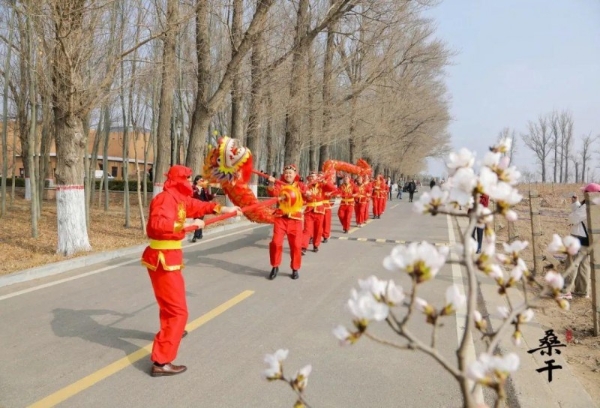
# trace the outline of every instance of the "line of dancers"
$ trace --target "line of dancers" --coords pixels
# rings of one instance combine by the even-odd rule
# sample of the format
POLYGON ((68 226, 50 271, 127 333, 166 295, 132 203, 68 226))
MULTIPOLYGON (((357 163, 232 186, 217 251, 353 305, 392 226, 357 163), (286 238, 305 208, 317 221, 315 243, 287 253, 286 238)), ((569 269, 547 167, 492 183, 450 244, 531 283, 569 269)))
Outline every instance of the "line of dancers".
POLYGON ((313 252, 318 252, 321 243, 327 243, 331 235, 332 203, 337 198, 341 199, 338 215, 344 234, 349 232, 354 212, 357 227, 363 227, 367 222, 370 202, 372 205, 373 219, 380 219, 386 207, 389 188, 382 174, 371 181, 368 175, 356 177, 355 181, 348 174, 344 175, 342 183, 339 188, 325 178, 325 174, 313 171, 308 175, 306 183, 301 183, 296 165, 286 165, 279 182, 273 177, 268 177, 269 184, 267 190, 270 196, 280 197, 284 188, 293 190, 295 198, 301 200, 305 210, 296 208, 287 211, 280 206, 276 211, 273 236, 269 246, 271 269, 269 277, 271 280, 277 277, 282 260, 283 242, 286 235, 290 247, 292 279, 298 279, 302 256, 306 254, 311 243, 313 252))

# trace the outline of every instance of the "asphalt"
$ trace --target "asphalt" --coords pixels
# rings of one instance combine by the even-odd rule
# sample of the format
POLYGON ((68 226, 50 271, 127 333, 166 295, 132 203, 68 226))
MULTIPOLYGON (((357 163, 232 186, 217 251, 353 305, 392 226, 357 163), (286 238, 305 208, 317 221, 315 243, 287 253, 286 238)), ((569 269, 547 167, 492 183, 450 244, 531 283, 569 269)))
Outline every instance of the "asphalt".
MULTIPOLYGON (((380 220, 371 220, 364 228, 350 230, 353 240, 333 239, 321 246, 321 252, 304 255, 299 281, 290 279, 289 256, 286 249, 279 277, 273 281, 266 279, 269 271, 268 249, 271 227, 253 224, 230 224, 205 236, 204 240, 184 245, 185 272, 190 334, 183 340, 176 363, 189 365, 187 373, 171 378, 152 378, 147 374, 151 364, 146 353, 159 324, 157 309, 146 271, 139 263, 140 246, 89 258, 83 264, 69 263, 30 270, 11 280, 0 280, 0 362, 0 407, 7 408, 31 406, 92 407, 271 407, 294 406, 294 393, 282 383, 269 383, 261 379, 264 354, 283 348, 291 350, 283 371, 290 375, 309 362, 313 367, 305 396, 313 407, 461 407, 460 393, 456 383, 433 359, 416 352, 390 349, 364 338, 351 347, 340 347, 330 331, 338 324, 351 325, 351 317, 344 307, 352 287, 357 287, 356 280, 373 274, 409 287, 407 276, 389 273, 381 265, 397 241, 428 241, 444 245, 449 242, 448 218, 415 216, 406 200, 393 200, 380 220)), ((446 265, 435 280, 423 286, 419 295, 434 304, 442 304, 447 286, 463 280, 459 272, 446 265)), ((441 354, 453 362, 462 316, 445 320, 437 335, 441 354)), ((582 398, 585 392, 578 382, 555 379, 551 387, 582 398)), ((519 401, 547 392, 547 388, 523 385, 515 394, 519 401)), ((420 337, 429 341, 430 330, 417 315, 411 329, 420 337)), ((372 325, 373 333, 385 339, 398 341, 383 324, 372 325)), ((541 378, 538 373, 527 368, 523 382, 541 378)), ((333 236, 343 237, 339 223, 334 215, 333 236)), ((529 342, 537 341, 536 334, 524 334, 529 342)), ((563 403, 563 407, 594 406, 563 403)), ((522 407, 560 405, 526 405, 522 407)))

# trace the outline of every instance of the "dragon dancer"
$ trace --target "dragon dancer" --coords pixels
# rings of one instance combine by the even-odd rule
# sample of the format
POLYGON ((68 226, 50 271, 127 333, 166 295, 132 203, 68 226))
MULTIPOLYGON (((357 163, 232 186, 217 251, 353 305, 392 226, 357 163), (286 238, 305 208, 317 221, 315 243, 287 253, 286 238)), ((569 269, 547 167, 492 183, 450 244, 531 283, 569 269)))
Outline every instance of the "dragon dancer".
POLYGON ((302 195, 306 190, 305 186, 300 182, 296 166, 294 165, 286 165, 281 178, 282 183, 276 184, 276 179, 272 176, 268 178, 269 184, 267 189, 269 196, 284 198, 288 205, 279 205, 274 214, 275 217, 273 231, 273 236, 269 246, 270 260, 272 268, 269 279, 273 280, 277 276, 282 259, 283 245, 284 236, 287 236, 290 249, 292 275, 292 279, 298 279, 301 265, 303 234, 303 214, 301 210, 303 203, 302 195))
POLYGON ((311 238, 312 238, 313 248, 313 252, 318 252, 322 237, 323 231, 323 219, 325 212, 324 200, 325 200, 324 194, 336 191, 336 187, 331 182, 327 182, 322 179, 318 179, 316 172, 312 171, 307 178, 308 183, 305 194, 306 206, 304 213, 305 217, 304 228, 304 241, 301 253, 305 254, 311 238))
POLYGON ((341 198, 340 205, 338 211, 338 216, 344 233, 348 233, 350 227, 355 204, 355 197, 357 193, 357 187, 353 184, 349 175, 344 175, 343 184, 338 188, 338 193, 341 198))
POLYGON ((192 198, 191 169, 180 165, 169 168, 163 190, 151 201, 146 231, 151 243, 143 253, 141 262, 147 269, 159 308, 160 330, 155 336, 152 350, 151 359, 154 363, 151 370, 151 377, 170 376, 186 372, 187 366, 171 364, 176 358, 181 339, 186 334, 184 329, 188 318, 184 279, 182 274, 183 262, 182 241, 187 233, 204 226, 204 220, 198 219, 208 214, 236 212, 241 215, 240 207, 222 207, 214 202, 204 202, 192 198), (191 223, 186 224, 186 218, 195 218, 191 223))

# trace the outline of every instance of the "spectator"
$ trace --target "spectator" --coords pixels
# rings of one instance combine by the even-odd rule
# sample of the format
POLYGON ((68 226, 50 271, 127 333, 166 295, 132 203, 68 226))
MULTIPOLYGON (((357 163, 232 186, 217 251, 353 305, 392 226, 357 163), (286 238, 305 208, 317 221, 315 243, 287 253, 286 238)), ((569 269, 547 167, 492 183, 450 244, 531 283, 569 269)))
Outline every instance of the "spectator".
POLYGON ((430 189, 434 189, 433 188, 436 184, 435 180, 433 177, 430 182, 430 189))
POLYGON ((397 188, 398 192, 397 195, 397 199, 403 200, 402 199, 403 185, 402 181, 398 181, 397 184, 397 188))
POLYGON ((391 177, 388 176, 386 183, 387 184, 388 192, 388 200, 392 200, 393 198, 393 185, 391 177))
MULTIPOLYGON (((214 196, 210 191, 210 187, 206 184, 202 176, 198 175, 194 178, 193 189, 193 196, 194 198, 204 202, 209 202, 213 200, 214 196)), ((203 231, 200 227, 194 231, 192 242, 196 242, 198 239, 202 239, 203 235, 203 231)), ((199 218, 203 220, 203 217, 199 218)))
MULTIPOLYGON (((571 274, 565 276, 565 285, 564 289, 565 293, 562 297, 566 299, 572 299, 572 295, 581 296, 588 298, 590 294, 590 289, 591 285, 590 278, 590 257, 589 254, 582 259, 580 263, 571 274)), ((589 248, 589 238, 587 220, 587 212, 585 199, 580 204, 577 199, 577 195, 573 194, 571 198, 571 212, 569 216, 569 223, 571 227, 571 235, 579 239, 583 250, 589 248)), ((583 192, 600 192, 600 184, 591 183, 583 188, 583 192)), ((569 256, 567 264, 567 268, 571 266, 572 260, 569 256)))
POLYGON ((148 179, 151 183, 153 180, 153 168, 151 165, 148 170, 148 179))
MULTIPOLYGON (((477 243, 477 248, 476 252, 477 254, 481 253, 483 236, 484 229, 485 225, 480 223, 477 223, 472 235, 473 239, 476 239, 477 243)), ((480 205, 487 208, 489 205, 489 196, 485 194, 481 194, 479 202, 480 205)))
POLYGON ((408 183, 408 187, 407 189, 409 193, 409 202, 413 202, 413 198, 414 194, 417 189, 416 183, 414 179, 408 183))

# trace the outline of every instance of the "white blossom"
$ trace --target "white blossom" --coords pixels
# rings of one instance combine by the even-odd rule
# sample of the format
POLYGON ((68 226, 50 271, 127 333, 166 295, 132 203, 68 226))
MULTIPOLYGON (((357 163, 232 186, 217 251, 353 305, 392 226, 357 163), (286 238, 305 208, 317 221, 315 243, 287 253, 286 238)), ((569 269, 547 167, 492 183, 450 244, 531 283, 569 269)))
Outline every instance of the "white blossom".
POLYGON ((419 243, 415 242, 405 246, 401 245, 395 247, 392 251, 390 255, 385 258, 383 264, 385 268, 391 271, 396 271, 403 270, 416 278, 418 283, 428 280, 435 277, 445 262, 449 252, 449 248, 445 247, 437 247, 425 241, 419 243))
POLYGON ((393 280, 387 281, 383 281, 374 276, 372 276, 367 279, 358 281, 361 289, 371 293, 376 300, 380 302, 384 301, 390 306, 394 306, 402 303, 405 297, 405 295, 401 286, 396 286, 393 280))
POLYGON ((358 292, 353 288, 351 292, 351 297, 348 301, 348 307, 352 314, 359 320, 363 320, 368 321, 373 320, 378 321, 382 321, 386 319, 389 313, 389 309, 388 305, 378 302, 375 298, 372 293, 364 290, 358 292))
POLYGON ((484 157, 481 164, 490 168, 494 168, 499 165, 501 157, 500 153, 491 152, 487 152, 484 156, 484 157))
POLYGON ((571 255, 576 255, 579 251, 581 247, 580 240, 572 236, 567 236, 562 238, 557 234, 553 234, 553 238, 547 248, 550 253, 561 253, 571 255))
POLYGON ((472 152, 465 148, 461 148, 458 153, 452 152, 449 155, 448 160, 446 164, 449 170, 449 174, 452 176, 458 168, 468 168, 472 167, 475 161, 475 157, 472 152))
POLYGON ((417 310, 423 313, 427 314, 433 309, 428 303, 428 302, 421 298, 417 297, 415 299, 415 306, 417 310))
POLYGON ((341 345, 348 345, 352 343, 353 341, 353 336, 351 332, 344 326, 342 325, 338 325, 337 327, 333 329, 333 333, 335 337, 339 340, 341 345))
POLYGON ((267 354, 264 359, 264 362, 268 365, 267 369, 263 371, 263 378, 270 380, 274 380, 282 378, 282 363, 287 357, 289 353, 289 350, 282 349, 278 349, 274 354, 267 354))
POLYGON ((505 252, 514 255, 512 256, 517 256, 527 247, 529 243, 526 241, 523 241, 517 240, 509 244, 503 243, 504 250, 505 252))
POLYGON ((481 353, 478 360, 469 364, 467 371, 467 376, 471 379, 479 383, 490 386, 498 384, 504 381, 509 374, 517 370, 519 366, 519 357, 514 353, 510 353, 503 357, 495 356, 485 353, 481 353))
POLYGON ((492 151, 495 151, 501 153, 509 153, 512 145, 512 138, 508 137, 505 138, 501 139, 496 145, 491 148, 492 151))
POLYGON ((294 377, 293 385, 295 389, 301 392, 305 389, 306 386, 308 381, 308 377, 310 374, 312 370, 312 366, 309 364, 304 367, 297 372, 294 377))
POLYGON ((532 309, 527 309, 519 315, 518 319, 519 323, 525 323, 529 322, 533 319, 534 315, 534 313, 532 309))
POLYGON ((564 285, 564 279, 561 274, 558 273, 553 271, 547 272, 544 278, 551 288, 557 290, 562 290, 562 289, 564 285))
POLYGON ((449 196, 449 192, 440 188, 436 184, 430 192, 426 192, 422 194, 418 201, 413 204, 413 208, 415 212, 424 214, 431 213, 435 213, 437 210, 445 205, 447 201, 449 196))
POLYGON ((517 265, 511 270, 510 275, 512 281, 517 282, 515 281, 520 281, 523 275, 527 269, 526 268, 524 269, 522 265, 517 265))
POLYGON ((451 312, 459 309, 465 305, 466 301, 466 296, 460 293, 460 291, 457 285, 452 285, 447 288, 445 296, 446 296, 446 308, 449 312, 447 314, 451 312))
POLYGON ((516 211, 512 210, 507 210, 504 215, 507 221, 512 222, 516 222, 518 219, 518 215, 516 211))
POLYGON ((498 178, 497 174, 487 167, 483 167, 480 171, 478 182, 478 187, 481 192, 487 194, 495 188, 498 182, 498 178))
POLYGON ((507 183, 503 182, 499 182, 490 190, 488 194, 492 200, 503 203, 506 205, 511 206, 516 204, 520 202, 523 196, 517 190, 507 183))

